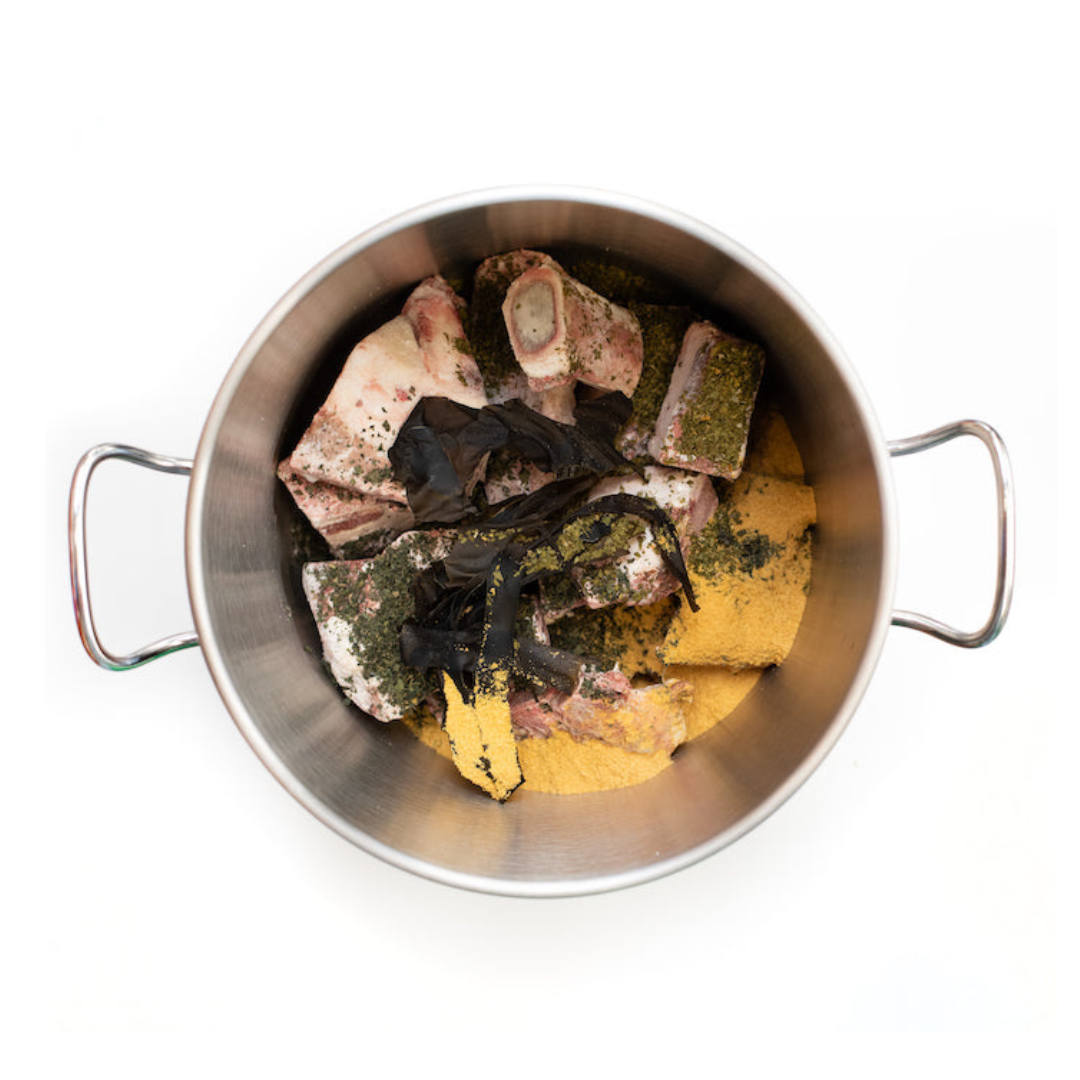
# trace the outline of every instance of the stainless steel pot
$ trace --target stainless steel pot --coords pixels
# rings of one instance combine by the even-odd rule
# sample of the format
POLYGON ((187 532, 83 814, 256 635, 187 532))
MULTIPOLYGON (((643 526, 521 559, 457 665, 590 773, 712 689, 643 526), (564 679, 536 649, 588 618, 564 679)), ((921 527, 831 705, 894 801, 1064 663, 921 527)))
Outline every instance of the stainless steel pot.
POLYGON ((91 657, 108 668, 125 669, 178 649, 199 643, 220 693, 241 732, 284 787, 321 820, 363 849, 408 870, 448 884, 499 893, 536 896, 583 894, 631 885, 677 870, 726 846, 761 822, 802 784, 837 741, 869 683, 890 624, 915 627, 959 646, 979 646, 995 638, 1006 617, 1012 589, 1012 495, 1007 453, 996 433, 982 422, 966 421, 908 440, 887 444, 850 365, 822 323, 787 283, 734 241, 694 220, 633 198, 573 189, 513 189, 464 195, 416 209, 359 236, 315 267, 270 312, 236 358, 210 412, 193 463, 108 444, 85 454, 73 480, 70 516, 72 582, 80 633, 91 657), (333 377, 344 347, 395 309, 408 286, 439 270, 516 247, 559 248, 580 245, 661 274, 705 309, 741 326, 766 345, 772 381, 802 453, 819 504, 811 588, 803 622, 789 660, 764 678, 732 719, 688 745, 662 775, 634 788, 590 795, 552 796, 522 791, 500 806, 462 781, 454 769, 399 726, 364 722, 326 677, 292 556, 287 499, 275 477, 275 465, 333 377), (111 654, 96 637, 90 605, 84 542, 84 503, 92 470, 110 456, 166 471, 191 473, 186 532, 187 573, 196 632, 168 638, 127 657, 111 654), (997 479, 1000 563, 991 613, 983 628, 967 633, 892 606, 896 561, 894 497, 889 457, 921 450, 960 435, 974 435, 987 444, 997 479))

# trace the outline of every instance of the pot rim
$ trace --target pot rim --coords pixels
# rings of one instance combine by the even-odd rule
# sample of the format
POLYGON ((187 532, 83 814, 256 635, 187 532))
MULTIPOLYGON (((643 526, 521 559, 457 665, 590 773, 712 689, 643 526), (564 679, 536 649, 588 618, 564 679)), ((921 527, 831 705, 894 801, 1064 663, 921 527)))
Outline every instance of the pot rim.
POLYGON ((891 621, 897 566, 897 532, 895 494, 887 444, 865 389, 838 342, 813 309, 785 279, 740 243, 696 218, 645 199, 597 188, 563 185, 514 185, 468 191, 423 203, 363 231, 318 262, 283 295, 258 324, 233 361, 210 407, 194 458, 187 503, 185 549, 189 596, 201 650, 223 702, 246 741, 280 784, 320 821, 361 849, 397 867, 436 882, 478 892, 525 897, 565 897, 607 892, 658 879, 705 859, 755 829, 785 803, 821 764, 850 722, 874 674, 891 621), (363 250, 402 231, 447 215, 489 205, 531 201, 560 201, 592 204, 650 217, 694 237, 738 261, 777 292, 819 340, 845 384, 866 430, 880 497, 882 522, 882 569, 875 617, 858 671, 824 736, 782 784, 737 823, 701 844, 649 865, 593 878, 526 880, 480 876, 437 865, 400 851, 362 831, 322 804, 293 774, 264 737, 232 681, 214 633, 208 606, 201 540, 205 529, 204 511, 211 457, 233 397, 252 362, 294 307, 323 280, 363 250))

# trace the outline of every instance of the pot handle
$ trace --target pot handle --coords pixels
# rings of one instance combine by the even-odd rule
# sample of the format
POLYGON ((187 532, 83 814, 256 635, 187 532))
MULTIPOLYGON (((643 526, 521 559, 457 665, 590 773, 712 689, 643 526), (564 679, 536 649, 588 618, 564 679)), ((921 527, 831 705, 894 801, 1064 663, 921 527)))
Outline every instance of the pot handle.
POLYGON ((191 460, 164 456, 122 444, 102 444, 89 449, 78 462, 72 481, 69 505, 69 550, 72 594, 77 625, 84 648, 93 660, 102 667, 116 671, 128 670, 173 652, 198 645, 197 635, 192 631, 163 638, 128 655, 117 655, 106 649, 97 636, 90 603, 86 549, 85 507, 90 477, 98 465, 112 457, 165 473, 190 475, 192 464, 191 460))
POLYGON ((1015 549, 1014 495, 1009 457, 1002 439, 993 427, 981 421, 969 419, 943 426, 921 435, 889 442, 887 447, 891 457, 900 457, 932 448, 960 436, 969 435, 978 438, 988 449, 995 472, 998 514, 998 555, 995 594, 990 615, 983 626, 972 632, 962 631, 924 615, 902 610, 894 611, 891 624, 920 630, 953 645, 970 648, 979 647, 989 643, 999 634, 1007 618, 1011 603, 1015 571, 1015 549))

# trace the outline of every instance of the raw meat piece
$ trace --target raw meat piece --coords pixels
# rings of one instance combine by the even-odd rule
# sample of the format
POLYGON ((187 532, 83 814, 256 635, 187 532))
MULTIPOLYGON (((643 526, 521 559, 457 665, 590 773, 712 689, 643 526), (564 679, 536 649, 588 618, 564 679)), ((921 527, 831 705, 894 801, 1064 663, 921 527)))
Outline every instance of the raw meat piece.
POLYGON ((487 404, 480 376, 464 336, 457 297, 441 277, 423 281, 406 302, 404 312, 369 335, 353 349, 329 395, 290 457, 290 467, 309 481, 326 481, 352 490, 368 493, 390 502, 406 503, 405 487, 392 479, 387 453, 417 401, 424 396, 445 397, 476 408, 487 404))
POLYGON ((633 475, 605 477, 590 490, 588 500, 594 501, 615 493, 623 493, 649 499, 665 511, 672 521, 681 540, 698 533, 717 508, 718 502, 712 483, 702 474, 654 465, 643 468, 643 476, 633 475))
POLYGON ((484 384, 465 333, 462 318, 466 306, 441 276, 426 278, 414 289, 403 306, 402 314, 412 328, 419 346, 423 353, 425 367, 445 382, 455 380, 469 397, 454 397, 470 405, 475 401, 487 403, 484 384))
MULTIPOLYGON (((664 561, 647 525, 642 523, 640 533, 631 540, 625 554, 605 564, 594 563, 586 568, 575 568, 572 574, 588 608, 601 608, 612 604, 633 605, 650 604, 678 591, 680 583, 664 561)), ((590 492, 589 502, 616 493, 626 493, 650 499, 666 512, 675 527, 684 556, 691 538, 703 528, 719 504, 711 482, 707 476, 659 466, 646 466, 643 476, 610 477, 600 481, 590 492)))
POLYGON ((489 458, 484 480, 485 496, 489 504, 495 504, 515 496, 532 492, 552 482, 555 478, 555 474, 547 471, 509 451, 500 451, 489 458))
POLYGON ((751 418, 765 360, 761 348, 725 333, 710 323, 702 321, 692 324, 686 333, 648 450, 652 457, 664 464, 734 480, 742 470, 751 418))
POLYGON ((570 613, 586 606, 585 599, 571 577, 566 578, 554 578, 540 582, 539 592, 542 610, 546 623, 551 624, 557 622, 570 613))
POLYGON ((529 691, 516 691, 509 694, 509 702, 513 729, 516 739, 547 737, 556 725, 557 716, 553 701, 559 697, 559 691, 548 689, 537 695, 529 691))
POLYGON ((681 704, 693 693, 689 683, 673 681, 635 688, 620 671, 592 671, 584 674, 579 688, 572 695, 549 690, 536 697, 530 694, 513 694, 510 699, 511 719, 518 737, 546 737, 554 727, 564 730, 578 741, 594 739, 637 753, 651 753, 660 749, 670 753, 685 740, 686 730, 681 704))
MULTIPOLYGON (((517 399, 544 416, 562 423, 573 424, 576 401, 574 379, 543 389, 534 389, 515 357, 502 310, 508 290, 516 278, 529 269, 545 267, 562 274, 559 264, 546 254, 526 249, 519 249, 483 260, 476 271, 470 308, 471 330, 476 355, 490 403, 499 403, 517 399)), ((555 475, 512 456, 494 454, 485 479, 485 494, 490 503, 535 490, 554 479, 555 475)))
POLYGON ((391 502, 324 482, 307 481, 294 471, 286 458, 279 466, 278 475, 310 523, 326 540, 334 554, 340 558, 347 547, 353 556, 374 554, 390 541, 413 526, 415 517, 407 505, 391 502))
POLYGON ((523 638, 546 645, 550 645, 550 637, 547 626, 538 597, 534 596, 527 596, 522 598, 519 610, 519 619, 518 640, 523 638))
POLYGON ((301 580, 319 632, 327 665, 348 698, 363 710, 382 722, 398 719, 419 706, 440 686, 430 673, 406 665, 401 657, 399 636, 402 625, 414 612, 413 582, 417 573, 446 554, 455 542, 450 532, 410 532, 403 534, 378 555, 369 559, 305 564, 301 580))
POLYGON ((641 375, 643 356, 643 338, 637 319, 630 311, 614 304, 570 277, 557 263, 531 267, 514 280, 507 291, 502 310, 513 351, 533 390, 544 390, 578 381, 606 390, 617 390, 632 396, 641 375))
POLYGON ((688 308, 631 303, 627 305, 638 319, 643 333, 643 361, 642 374, 632 397, 632 414, 616 442, 617 449, 630 459, 644 456, 656 427, 657 419, 664 400, 686 331, 696 318, 688 308))

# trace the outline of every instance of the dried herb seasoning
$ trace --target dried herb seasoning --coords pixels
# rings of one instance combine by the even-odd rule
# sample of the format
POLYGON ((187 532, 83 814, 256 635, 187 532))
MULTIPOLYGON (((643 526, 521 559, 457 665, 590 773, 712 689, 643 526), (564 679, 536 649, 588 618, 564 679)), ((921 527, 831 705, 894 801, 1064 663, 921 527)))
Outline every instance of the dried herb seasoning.
POLYGON ((632 396, 632 413, 626 425, 627 431, 635 433, 633 446, 628 450, 631 455, 640 454, 653 431, 667 392, 685 332, 697 317, 689 308, 631 302, 626 305, 638 319, 643 334, 643 364, 641 377, 632 396))
POLYGON ((579 252, 560 253, 559 261, 570 275, 592 290, 610 300, 628 307, 637 304, 666 305, 680 302, 676 290, 652 277, 609 258, 599 258, 593 255, 579 252))
POLYGON ((673 450, 684 459, 702 459, 719 463, 736 473, 742 462, 746 440, 748 423, 762 375, 765 355, 760 346, 724 335, 710 345, 703 375, 692 405, 682 416, 680 433, 673 443, 673 450))
POLYGON ((687 558, 688 565, 696 573, 706 577, 714 578, 724 573, 739 573, 750 575, 766 566, 784 547, 783 543, 751 528, 743 527, 740 512, 726 502, 722 502, 706 526, 690 542, 687 558))

